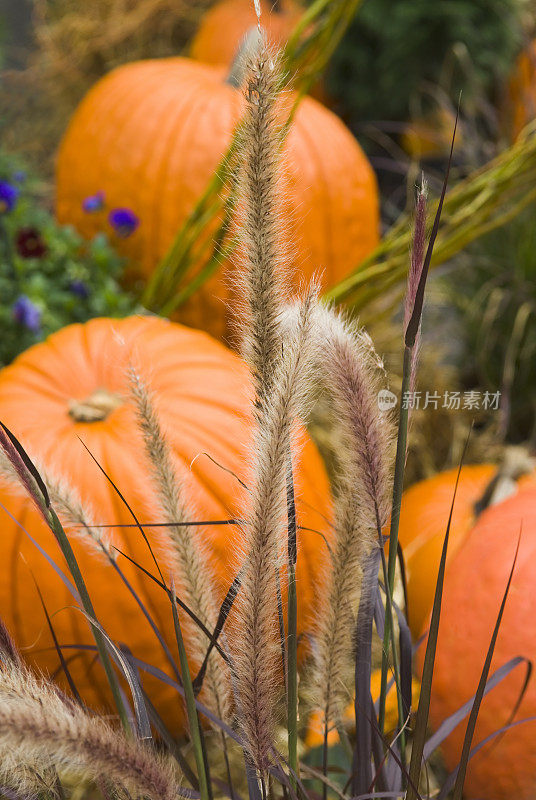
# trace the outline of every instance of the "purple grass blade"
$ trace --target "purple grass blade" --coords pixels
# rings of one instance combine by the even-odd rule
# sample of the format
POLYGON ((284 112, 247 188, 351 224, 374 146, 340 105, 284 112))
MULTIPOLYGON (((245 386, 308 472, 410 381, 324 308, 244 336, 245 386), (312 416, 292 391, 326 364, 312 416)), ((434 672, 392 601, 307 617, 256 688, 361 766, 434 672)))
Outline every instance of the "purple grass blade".
POLYGON ((202 665, 193 683, 194 690, 197 695, 201 690, 208 663, 209 657, 213 649, 217 644, 218 640, 236 598, 241 587, 242 577, 242 568, 234 579, 220 607, 219 615, 202 665))
POLYGON ((385 627, 385 609, 383 603, 379 583, 375 592, 374 621, 379 638, 383 640, 385 627))
POLYGON ((453 800, 462 800, 463 786, 473 738, 480 706, 483 698, 493 655, 498 635, 518 556, 521 538, 521 530, 508 580, 503 597, 485 661, 466 729, 460 762, 453 793, 453 800))
POLYGON ((397 546, 397 557, 399 565, 401 582, 403 591, 404 603, 404 607, 405 611, 404 614, 406 621, 409 619, 409 606, 406 567, 403 551, 399 540, 397 546))
MULTIPOLYGON (((207 637, 227 664, 230 666, 230 661, 228 656, 216 640, 214 640, 213 635, 189 607, 176 595, 175 600, 180 608, 185 611, 200 629, 207 637)), ((133 564, 138 569, 149 578, 163 590, 167 593, 169 592, 164 583, 160 581, 140 564, 139 564, 127 554, 115 546, 115 550, 133 564)))
POLYGON ((160 576, 162 582, 165 586, 165 581, 152 547, 142 526, 139 522, 132 508, 120 490, 95 457, 83 441, 78 437, 82 445, 103 475, 112 487, 115 492, 132 517, 144 540, 147 546, 152 559, 160 576))
POLYGON ((49 564, 60 578, 68 590, 71 595, 77 602, 81 602, 80 596, 74 585, 67 576, 27 530, 8 510, 0 500, 0 507, 9 517, 26 535, 32 543, 45 558, 49 564))
POLYGON ((427 643, 422 674, 420 695, 414 728, 410 766, 409 773, 411 781, 408 788, 406 800, 416 800, 417 796, 416 787, 419 783, 428 723, 433 673, 440 618, 444 578, 451 525, 460 476, 472 429, 471 426, 463 451, 458 470, 440 561, 427 643))
POLYGON ((159 642, 168 661, 178 681, 180 681, 180 672, 168 646, 158 627, 152 618, 143 602, 119 566, 114 559, 110 559, 111 564, 118 574, 133 597, 145 617, 149 623, 156 637, 159 642))
POLYGON ((115 644, 97 620, 90 615, 83 609, 78 609, 100 633, 112 657, 121 670, 129 686, 134 704, 138 734, 140 739, 152 739, 152 736, 148 713, 145 704, 144 696, 138 676, 130 662, 131 659, 127 658, 115 644))
POLYGON ((0 446, 9 460, 17 474, 21 482, 36 505, 41 514, 46 517, 44 509, 50 508, 50 501, 47 489, 38 471, 23 447, 11 431, 0 421, 0 446))
MULTIPOLYGON (((426 761, 432 754, 452 732, 469 714, 475 699, 474 694, 467 702, 445 720, 427 742, 423 752, 423 757, 426 761)), ((510 660, 500 668, 496 670, 488 680, 484 692, 484 696, 496 686, 514 669, 521 663, 525 663, 527 668, 524 682, 520 695, 512 712, 510 722, 515 715, 526 692, 532 671, 532 662, 526 658, 518 656, 510 660)))
MULTIPOLYGON (((536 721, 536 717, 532 716, 524 719, 513 722, 495 731, 484 739, 474 747, 472 749, 469 754, 469 760, 486 745, 496 737, 504 735, 509 730, 522 724, 536 721)), ((459 773, 460 763, 450 775, 449 775, 437 796, 437 800, 444 800, 451 790, 459 773)), ((515 764, 511 767, 515 770, 515 764)))
POLYGON ((416 292, 413 308, 405 333, 405 346, 411 348, 414 346, 419 330, 422 314, 426 282, 431 261, 433 250, 439 227, 443 205, 449 178, 452 161, 455 139, 459 115, 459 107, 456 116, 449 157, 441 194, 430 237, 416 292))
POLYGON ((264 796, 264 791, 262 794, 257 775, 257 771, 254 765, 249 758, 246 748, 244 747, 243 751, 248 790, 249 800, 265 800, 264 796))

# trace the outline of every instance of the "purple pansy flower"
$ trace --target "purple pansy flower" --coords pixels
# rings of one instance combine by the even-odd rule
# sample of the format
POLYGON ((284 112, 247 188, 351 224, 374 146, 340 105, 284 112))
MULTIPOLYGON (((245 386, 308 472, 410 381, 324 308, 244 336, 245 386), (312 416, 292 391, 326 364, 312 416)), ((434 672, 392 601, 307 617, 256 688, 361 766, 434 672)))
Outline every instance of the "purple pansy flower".
POLYGON ((21 295, 16 301, 12 308, 14 320, 34 333, 38 333, 41 328, 41 310, 25 295, 21 295))
POLYGON ((89 295, 89 290, 86 284, 81 280, 72 280, 69 285, 69 290, 75 295, 82 299, 86 299, 89 295))
POLYGON ((105 202, 105 196, 103 191, 100 191, 95 194, 87 197, 83 200, 82 206, 84 211, 88 213, 93 213, 102 210, 104 206, 105 202))
POLYGON ((19 189, 15 186, 5 181, 0 181, 0 214, 7 213, 13 209, 17 201, 19 194, 19 189))
POLYGON ((139 218, 129 208, 116 208, 111 211, 108 218, 110 224, 117 234, 123 238, 129 237, 138 227, 140 223, 139 218))

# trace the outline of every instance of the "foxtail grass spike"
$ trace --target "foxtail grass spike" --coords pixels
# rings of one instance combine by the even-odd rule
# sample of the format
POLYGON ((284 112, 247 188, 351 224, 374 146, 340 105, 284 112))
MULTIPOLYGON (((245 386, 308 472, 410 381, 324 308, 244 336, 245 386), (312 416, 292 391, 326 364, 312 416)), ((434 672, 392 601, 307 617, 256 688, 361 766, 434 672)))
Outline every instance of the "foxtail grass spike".
POLYGON ((281 84, 280 68, 277 59, 262 40, 256 56, 250 61, 246 89, 246 111, 242 124, 243 157, 238 174, 238 215, 242 268, 239 272, 242 286, 242 302, 238 307, 242 352, 253 373, 258 406, 262 404, 270 388, 274 364, 280 355, 279 317, 284 294, 284 253, 282 232, 279 220, 279 171, 281 132, 277 125, 276 104, 281 84))
POLYGON ((287 508, 286 489, 289 444, 293 439, 296 417, 305 417, 310 396, 310 383, 313 376, 312 313, 313 297, 309 296, 302 305, 294 332, 285 338, 282 356, 275 368, 269 400, 262 407, 254 437, 253 487, 243 529, 245 559, 241 593, 237 601, 239 622, 234 644, 234 657, 240 692, 240 721, 252 761, 259 772, 264 775, 272 760, 274 725, 274 709, 280 690, 278 686, 278 644, 275 575, 287 508))
MULTIPOLYGON (((215 627, 219 611, 212 577, 210 573, 210 558, 198 529, 180 524, 173 526, 173 522, 181 523, 196 517, 186 504, 179 478, 173 464, 172 455, 161 428, 150 391, 137 370, 132 366, 129 371, 130 386, 136 405, 139 426, 142 433, 146 453, 151 469, 151 474, 165 522, 170 525, 166 529, 172 545, 173 565, 183 600, 210 631, 215 627)), ((222 719, 228 719, 230 688, 228 673, 215 649, 209 657, 206 667, 206 682, 210 697, 210 705, 222 719)), ((187 628, 191 659, 199 666, 203 663, 207 646, 207 639, 203 631, 189 621, 182 627, 187 628)))
POLYGON ((90 714, 61 695, 55 686, 33 676, 28 669, 18 664, 4 662, 0 667, 0 784, 17 792, 41 796, 43 787, 39 776, 47 773, 52 765, 58 770, 64 770, 95 781, 103 778, 116 789, 128 792, 134 798, 156 800, 175 800, 179 786, 176 774, 168 761, 141 742, 126 738, 119 730, 113 729, 101 719, 90 714))

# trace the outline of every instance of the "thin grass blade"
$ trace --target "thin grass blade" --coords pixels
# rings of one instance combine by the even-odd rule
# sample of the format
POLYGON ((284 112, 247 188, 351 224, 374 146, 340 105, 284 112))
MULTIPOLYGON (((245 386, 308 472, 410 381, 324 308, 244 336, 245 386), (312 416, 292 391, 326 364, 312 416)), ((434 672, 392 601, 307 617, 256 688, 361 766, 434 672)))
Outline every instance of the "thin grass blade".
POLYGON ((190 675, 189 666, 180 623, 177 604, 172 581, 169 597, 172 609, 173 619, 181 669, 183 687, 190 732, 198 773, 198 778, 201 800, 211 800, 212 794, 210 783, 210 777, 203 739, 203 735, 198 716, 194 691, 190 675))
MULTIPOLYGON (((429 738, 424 749, 423 756, 425 762, 450 734, 469 714, 473 706, 475 695, 473 695, 464 705, 446 719, 442 723, 435 733, 429 738)), ((520 664, 525 663, 526 671, 524 682, 518 699, 507 724, 512 722, 526 692, 531 677, 533 665, 531 661, 523 657, 515 657, 494 672, 486 683, 483 697, 496 686, 520 664)))
POLYGON ((502 600, 482 672, 468 722, 463 744, 461 757, 453 793, 453 800, 462 800, 463 786, 470 754, 472 741, 479 711, 483 698, 496 643, 517 560, 521 539, 521 530, 508 580, 502 600))
POLYGON ((444 539, 439 567, 433 606, 426 649, 422 676, 419 702, 415 722, 409 773, 411 782, 408 788, 406 800, 417 800, 417 792, 415 788, 419 783, 423 755, 426 739, 433 673, 439 626, 445 569, 451 524, 460 476, 471 433, 470 431, 465 444, 458 471, 446 532, 444 539))

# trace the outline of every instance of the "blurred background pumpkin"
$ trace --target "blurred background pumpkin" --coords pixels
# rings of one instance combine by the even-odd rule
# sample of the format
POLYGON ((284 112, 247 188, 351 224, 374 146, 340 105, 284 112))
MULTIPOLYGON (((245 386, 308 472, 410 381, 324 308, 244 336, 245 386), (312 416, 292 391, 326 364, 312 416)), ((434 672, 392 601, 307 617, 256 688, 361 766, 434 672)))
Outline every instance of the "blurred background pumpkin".
MULTIPOLYGON (((244 37, 250 29, 258 24, 254 6, 249 0, 222 0, 214 5, 204 14, 199 27, 191 43, 189 54, 191 58, 209 64, 231 66, 244 37)), ((285 44, 304 11, 304 7, 293 0, 261 0, 260 5, 262 26, 270 43, 276 48, 281 48, 285 44)))
MULTIPOLYGON (((93 87, 72 118, 60 146, 56 171, 57 211, 59 222, 72 224, 89 239, 104 226, 102 214, 84 212, 84 199, 102 191, 108 208, 128 206, 140 221, 139 229, 128 240, 116 242, 120 251, 129 258, 133 275, 148 278, 173 243, 175 235, 198 200, 227 149, 243 108, 243 95, 226 76, 226 70, 181 58, 132 63, 117 69, 93 87)), ((318 272, 326 289, 339 281, 375 247, 379 238, 379 212, 376 180, 369 162, 351 133, 335 115, 311 98, 304 98, 298 108, 284 148, 280 211, 297 284, 318 272)), ((219 338, 229 338, 232 321, 229 311, 233 301, 227 278, 228 263, 206 282, 179 311, 179 320, 206 330, 219 338)), ((216 220, 206 225, 196 249, 213 236, 216 220)), ((291 94, 282 110, 282 122, 290 106, 291 94)))

